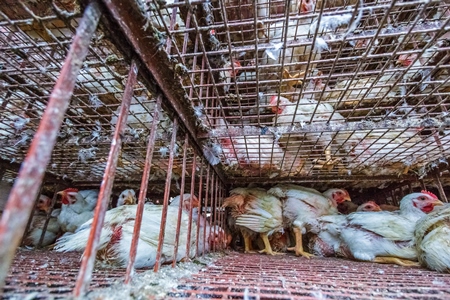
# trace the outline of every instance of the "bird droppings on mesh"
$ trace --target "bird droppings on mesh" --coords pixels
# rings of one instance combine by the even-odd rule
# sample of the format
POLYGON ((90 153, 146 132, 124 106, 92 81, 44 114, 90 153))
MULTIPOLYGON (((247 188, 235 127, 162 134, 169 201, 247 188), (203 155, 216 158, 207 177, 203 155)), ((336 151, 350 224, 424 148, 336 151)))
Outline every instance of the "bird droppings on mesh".
POLYGON ((177 264, 173 269, 171 265, 163 265, 157 273, 151 270, 139 274, 135 274, 130 284, 126 285, 120 281, 116 281, 111 287, 93 290, 85 296, 85 299, 93 300, 102 299, 120 300, 125 299, 164 299, 168 296, 175 297, 183 297, 183 293, 175 292, 171 291, 178 287, 181 279, 187 278, 198 272, 206 270, 206 267, 213 265, 216 260, 224 256, 223 253, 217 252, 193 259, 191 262, 182 262, 177 264))

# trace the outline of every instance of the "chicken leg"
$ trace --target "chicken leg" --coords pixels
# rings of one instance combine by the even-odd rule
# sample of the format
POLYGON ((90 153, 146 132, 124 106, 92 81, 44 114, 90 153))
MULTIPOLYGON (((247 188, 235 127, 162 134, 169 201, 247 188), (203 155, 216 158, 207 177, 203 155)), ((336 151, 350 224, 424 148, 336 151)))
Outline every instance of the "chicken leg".
POLYGON ((295 226, 293 230, 295 235, 296 241, 295 247, 288 248, 287 250, 290 251, 295 251, 296 256, 303 256, 309 259, 309 258, 315 256, 303 250, 302 237, 302 235, 301 228, 296 227, 295 226))
POLYGON ((260 235, 264 243, 265 247, 263 250, 257 252, 261 253, 265 253, 271 255, 282 255, 285 253, 281 253, 275 252, 273 251, 269 241, 267 233, 260 233, 260 235))
POLYGON ((411 261, 412 260, 403 259, 395 257, 376 257, 373 261, 373 262, 387 264, 397 264, 397 265, 410 267, 415 266, 419 266, 421 265, 417 262, 411 261))
POLYGON ((244 244, 245 250, 244 248, 244 253, 255 253, 255 251, 253 249, 251 239, 249 235, 244 232, 242 232, 242 234, 244 238, 244 244))

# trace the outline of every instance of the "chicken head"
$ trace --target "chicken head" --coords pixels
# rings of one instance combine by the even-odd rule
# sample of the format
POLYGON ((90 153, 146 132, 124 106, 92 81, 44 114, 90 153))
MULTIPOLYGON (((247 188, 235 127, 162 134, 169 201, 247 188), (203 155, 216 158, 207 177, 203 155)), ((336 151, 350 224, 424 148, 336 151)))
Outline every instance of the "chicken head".
POLYGON ((408 195, 404 197, 408 197, 408 200, 406 201, 403 200, 401 204, 405 203, 412 202, 413 206, 418 208, 425 213, 429 213, 433 210, 435 206, 440 206, 444 204, 437 198, 437 196, 432 193, 428 191, 422 190, 421 193, 413 193, 409 195, 408 195))
POLYGON ((64 190, 57 193, 59 195, 61 195, 61 200, 64 205, 70 205, 74 204, 77 200, 77 198, 76 197, 79 191, 78 189, 74 188, 68 188, 64 190))
POLYGON ((132 205, 136 204, 136 195, 134 190, 132 189, 128 189, 126 190, 125 190, 120 194, 117 202, 117 206, 128 205, 132 205))
POLYGON ((331 199, 337 203, 335 204, 339 204, 344 202, 345 201, 351 201, 351 198, 348 192, 344 189, 330 189, 322 193, 329 199, 331 199))
POLYGON ((36 204, 36 210, 43 211, 46 213, 48 213, 51 207, 51 202, 52 202, 50 198, 44 195, 40 195, 40 196, 36 204))
POLYGON ((311 12, 315 10, 316 0, 300 0, 299 2, 298 9, 299 13, 306 13, 311 12))
POLYGON ((363 212, 368 211, 372 211, 376 212, 378 211, 382 211, 379 205, 377 204, 373 201, 368 201, 368 202, 361 204, 357 209, 358 212, 362 211, 363 212))

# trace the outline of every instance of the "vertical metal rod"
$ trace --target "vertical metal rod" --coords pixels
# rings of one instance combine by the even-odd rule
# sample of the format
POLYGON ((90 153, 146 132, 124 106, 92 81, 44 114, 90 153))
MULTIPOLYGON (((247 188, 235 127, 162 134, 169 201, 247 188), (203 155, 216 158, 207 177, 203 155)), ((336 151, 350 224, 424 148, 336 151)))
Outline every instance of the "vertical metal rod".
POLYGON ((27 222, 26 227, 23 233, 21 243, 20 241, 20 245, 23 245, 24 241, 26 238, 30 227, 34 218, 35 212, 36 214, 36 209, 37 203, 40 197, 40 195, 45 184, 45 182, 40 186, 39 191, 34 202, 32 210, 30 214, 27 222))
POLYGON ((81 266, 73 293, 75 297, 79 297, 85 292, 89 285, 94 264, 98 248, 98 244, 107 208, 111 193, 122 143, 122 137, 124 134, 130 106, 133 94, 133 90, 137 80, 138 66, 136 60, 132 60, 124 93, 116 126, 112 140, 107 162, 100 188, 99 195, 91 228, 88 241, 82 260, 81 266))
POLYGON ((157 128, 159 121, 160 111, 161 109, 162 95, 158 95, 156 99, 156 103, 153 116, 153 121, 148 139, 146 158, 143 175, 141 182, 137 209, 135 222, 130 250, 130 255, 127 267, 125 278, 125 284, 129 283, 133 274, 134 267, 139 237, 142 221, 145 202, 152 163, 152 159, 154 150, 157 128))
MULTIPOLYGON (((194 194, 195 186, 196 161, 196 155, 194 152, 193 157, 193 159, 191 173, 191 180, 190 195, 191 195, 189 208, 190 206, 189 215, 189 221, 187 231, 186 255, 185 258, 187 261, 190 257, 190 253, 191 247, 190 248, 191 239, 193 211, 194 207, 192 207, 193 198, 194 194)), ((200 218, 200 215, 198 215, 198 218, 200 218)), ((199 209, 198 206, 197 209, 199 209)), ((196 256, 196 254, 193 255, 196 256)))
POLYGON ((186 169, 187 153, 187 149, 189 142, 188 138, 188 134, 185 134, 185 138, 183 148, 183 153, 182 174, 181 178, 180 195, 180 204, 178 210, 178 214, 176 231, 173 256, 172 267, 176 266, 178 250, 179 240, 181 225, 181 221, 183 210, 183 198, 185 187, 185 177, 186 169))
MULTIPOLYGON (((222 223, 223 221, 223 217, 221 205, 223 197, 223 193, 222 184, 220 181, 219 197, 218 206, 218 211, 219 217, 218 224, 222 230, 226 229, 224 228, 222 223)), ((223 249, 223 244, 221 240, 220 247, 219 247, 222 251, 223 249)))
POLYGON ((36 197, 43 178, 46 167, 50 159, 53 148, 66 111, 68 107, 73 91, 77 75, 87 54, 89 43, 97 26, 100 15, 100 8, 95 2, 88 5, 83 15, 58 79, 52 92, 38 128, 13 188, 10 193, 0 224, 0 272, 0 291, 2 290, 7 274, 28 219, 33 207, 33 201, 36 197))
MULTIPOLYGON (((206 223, 208 223, 211 225, 207 218, 208 212, 208 207, 209 191, 210 173, 210 166, 208 163, 207 172, 206 184, 205 199, 205 208, 206 214, 205 212, 206 223)), ((204 226, 203 235, 204 246, 202 250, 202 255, 205 255, 205 250, 207 242, 206 235, 206 227, 208 226, 204 226)))
POLYGON ((44 225, 42 229, 42 232, 38 243, 37 248, 40 248, 44 239, 45 234, 48 226, 49 221, 50 221, 53 210, 56 203, 57 198, 57 194, 60 188, 60 185, 56 183, 55 185, 54 183, 54 193, 52 197, 50 209, 47 213, 46 215, 46 219, 44 225))
POLYGON ((445 202, 448 203, 448 199, 447 198, 444 190, 442 184, 440 177, 439 172, 436 172, 435 177, 435 179, 440 196, 440 199, 445 202))
MULTIPOLYGON (((213 230, 212 235, 215 239, 216 235, 216 225, 217 213, 216 209, 217 201, 217 197, 218 179, 215 173, 213 173, 211 185, 212 193, 212 200, 211 211, 212 215, 211 216, 212 220, 211 225, 213 226, 213 230)), ((213 252, 217 251, 216 247, 216 243, 213 243, 213 252)))
POLYGON ((203 182, 203 178, 204 162, 202 158, 201 160, 201 166, 199 182, 199 190, 198 188, 199 201, 198 214, 196 238, 196 247, 195 256, 199 256, 199 246, 200 234, 200 230, 201 218, 203 218, 202 213, 202 198, 203 182))
MULTIPOLYGON (((164 194, 163 207, 160 226, 160 230, 155 264, 154 268, 154 272, 158 272, 161 264, 162 249, 163 247, 165 232, 168 208, 168 202, 170 193, 170 189, 172 173, 174 156, 174 148, 175 146, 178 127, 178 122, 177 118, 174 118, 172 135, 171 142, 169 148, 170 153, 169 156, 169 160, 166 179, 165 186, 164 194)), ((182 204, 180 201, 180 205, 182 204)))

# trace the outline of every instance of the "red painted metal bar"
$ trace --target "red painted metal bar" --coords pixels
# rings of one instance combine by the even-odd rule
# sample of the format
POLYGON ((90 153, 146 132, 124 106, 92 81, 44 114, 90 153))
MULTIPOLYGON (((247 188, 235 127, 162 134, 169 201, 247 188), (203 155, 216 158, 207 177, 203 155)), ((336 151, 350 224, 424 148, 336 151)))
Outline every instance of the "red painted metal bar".
POLYGON ((183 203, 184 199, 183 198, 185 187, 185 176, 186 170, 187 152, 187 148, 189 143, 188 136, 186 133, 183 148, 183 155, 182 174, 181 178, 180 195, 180 204, 178 208, 177 224, 174 245, 174 251, 173 256, 172 267, 176 266, 178 250, 179 242, 180 231, 181 225, 181 221, 183 209, 183 203))
POLYGON ((201 160, 201 167, 199 181, 198 196, 199 201, 198 214, 199 216, 197 222, 196 241, 196 247, 195 256, 199 256, 199 250, 200 230, 200 220, 203 216, 202 215, 202 200, 203 180, 203 176, 204 162, 202 158, 201 160))
POLYGON ((173 124, 173 128, 171 142, 169 148, 170 153, 169 157, 169 161, 167 171, 164 194, 163 206, 160 229, 158 245, 155 264, 154 268, 154 272, 158 272, 161 264, 162 249, 163 247, 167 217, 168 208, 172 173, 174 157, 174 148, 175 146, 178 127, 178 120, 179 119, 175 118, 173 124))
POLYGON ((0 272, 0 291, 4 285, 5 278, 13 259, 15 251, 20 242, 20 237, 24 230, 40 186, 43 179, 46 167, 50 159, 53 148, 66 111, 68 107, 73 91, 77 75, 87 54, 89 43, 97 26, 100 15, 100 9, 97 3, 90 3, 84 13, 58 79, 49 99, 48 104, 21 168, 16 181, 10 193, 0 224, 0 272))
POLYGON ((98 244, 107 208, 111 193, 117 166, 119 154, 121 150, 122 138, 124 134, 130 106, 133 94, 133 90, 137 80, 138 66, 136 60, 133 60, 131 64, 119 114, 118 119, 112 140, 107 162, 100 188, 99 197, 97 203, 88 241, 83 257, 75 288, 73 293, 75 297, 79 297, 85 292, 89 285, 91 280, 91 276, 98 248, 98 244))
POLYGON ((44 225, 42 229, 42 232, 38 243, 37 248, 41 248, 42 243, 44 239, 45 234, 48 226, 48 224, 51 218, 51 215, 54 209, 57 199, 57 193, 60 189, 60 185, 56 183, 55 185, 54 183, 54 193, 52 197, 50 209, 47 213, 46 218, 44 225))
MULTIPOLYGON (((189 221, 187 230, 187 234, 186 253, 185 260, 189 260, 190 256, 190 249, 191 237, 193 217, 193 209, 194 209, 193 205, 192 205, 195 187, 195 180, 196 164, 196 160, 197 158, 195 152, 193 155, 193 159, 191 173, 191 180, 190 195, 191 195, 189 208, 190 206, 189 215, 189 221)), ((193 255, 196 256, 196 254, 193 255)))
POLYGON ((440 195, 440 199, 445 202, 448 203, 448 199, 447 198, 444 190, 442 184, 439 174, 439 172, 436 172, 435 177, 435 181, 440 195))
MULTIPOLYGON (((208 206, 209 192, 210 174, 210 166, 208 163, 207 172, 206 184, 205 199, 205 213, 206 221, 208 222, 207 218, 208 212, 208 206)), ((206 241, 207 243, 206 236, 206 226, 204 226, 203 235, 204 246, 202 250, 202 255, 205 255, 206 241)), ((211 222, 209 222, 210 224, 211 226, 211 222)))
POLYGON ((125 277, 125 284, 128 284, 130 281, 134 271, 134 266, 139 238, 145 202, 149 180, 152 163, 152 159, 155 145, 156 134, 157 130, 157 126, 159 122, 160 111, 161 109, 162 95, 158 95, 156 99, 156 105, 154 111, 153 118, 153 122, 151 127, 150 134, 148 140, 146 159, 141 183, 137 209, 135 223, 133 231, 133 235, 130 250, 130 255, 125 277))
MULTIPOLYGON (((218 178, 217 178, 215 173, 213 173, 211 184, 211 192, 212 196, 211 203, 211 224, 213 227, 212 234, 215 238, 216 234, 216 222, 217 214, 216 216, 217 192, 217 188, 218 178)), ((212 251, 216 252, 216 243, 213 243, 213 247, 212 251)))

